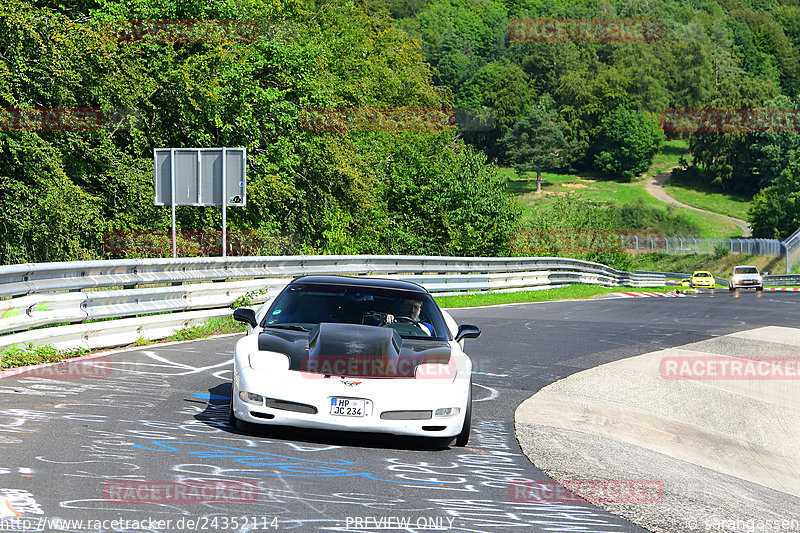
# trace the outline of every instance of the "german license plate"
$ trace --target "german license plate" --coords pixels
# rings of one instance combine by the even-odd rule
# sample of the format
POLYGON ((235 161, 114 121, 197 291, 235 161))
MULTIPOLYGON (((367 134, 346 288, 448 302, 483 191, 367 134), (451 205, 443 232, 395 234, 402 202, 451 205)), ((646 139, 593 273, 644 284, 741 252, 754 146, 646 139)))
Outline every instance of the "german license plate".
POLYGON ((333 415, 355 417, 361 417, 365 416, 365 400, 346 398, 333 397, 331 400, 331 408, 330 413, 333 415))

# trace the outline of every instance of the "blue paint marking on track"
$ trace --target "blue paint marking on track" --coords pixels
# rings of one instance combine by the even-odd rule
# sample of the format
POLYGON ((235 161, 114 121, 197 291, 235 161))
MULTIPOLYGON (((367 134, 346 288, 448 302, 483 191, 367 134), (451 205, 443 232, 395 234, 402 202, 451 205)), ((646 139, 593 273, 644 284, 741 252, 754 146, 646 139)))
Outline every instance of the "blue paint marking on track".
POLYGON ((249 477, 254 475, 292 477, 315 477, 319 478, 338 477, 362 477, 373 480, 407 485, 440 485, 445 481, 413 482, 400 479, 396 480, 379 478, 368 472, 352 472, 342 467, 354 465, 353 462, 341 459, 335 459, 331 461, 322 461, 256 451, 220 445, 183 441, 151 441, 152 448, 137 444, 130 445, 138 449, 157 452, 170 452, 187 453, 199 458, 214 459, 231 459, 235 462, 250 467, 246 470, 230 469, 221 470, 221 474, 235 476, 243 473, 249 477), (252 467, 274 467, 274 472, 263 471, 254 472, 252 467))
POLYGON ((214 400, 226 400, 224 401, 230 400, 230 396, 226 396, 210 394, 206 393, 194 393, 194 397, 199 399, 214 400))

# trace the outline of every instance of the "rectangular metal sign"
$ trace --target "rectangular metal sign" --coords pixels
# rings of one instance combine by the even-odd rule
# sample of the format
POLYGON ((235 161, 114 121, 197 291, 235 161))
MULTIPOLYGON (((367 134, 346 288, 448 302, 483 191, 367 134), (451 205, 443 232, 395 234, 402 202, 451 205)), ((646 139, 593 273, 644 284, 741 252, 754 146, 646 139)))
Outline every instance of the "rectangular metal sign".
POLYGON ((189 206, 246 206, 246 148, 155 148, 154 153, 155 179, 155 205, 173 205, 173 186, 175 199, 174 205, 189 206))

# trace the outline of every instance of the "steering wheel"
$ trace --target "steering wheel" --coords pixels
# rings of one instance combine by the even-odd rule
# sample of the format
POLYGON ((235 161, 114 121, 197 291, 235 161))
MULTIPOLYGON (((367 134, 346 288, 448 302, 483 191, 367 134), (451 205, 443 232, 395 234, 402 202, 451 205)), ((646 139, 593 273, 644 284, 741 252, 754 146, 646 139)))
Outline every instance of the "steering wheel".
POLYGON ((395 321, 401 321, 401 320, 412 324, 418 327, 422 326, 421 325, 421 322, 410 317, 404 316, 395 316, 395 321))

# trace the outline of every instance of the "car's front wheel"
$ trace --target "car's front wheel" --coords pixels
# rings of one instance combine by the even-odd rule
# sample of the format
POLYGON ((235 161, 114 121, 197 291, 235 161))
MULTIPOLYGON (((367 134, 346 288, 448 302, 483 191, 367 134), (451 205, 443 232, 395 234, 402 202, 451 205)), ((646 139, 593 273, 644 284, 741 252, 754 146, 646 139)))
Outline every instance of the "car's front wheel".
POLYGON ((242 422, 237 418, 236 418, 233 407, 233 388, 232 386, 230 402, 229 405, 228 422, 231 427, 235 429, 241 429, 242 422))
POLYGON ((763 291, 763 286, 760 286, 755 289, 758 291, 763 291))
POLYGON ((457 437, 455 443, 456 446, 462 447, 466 446, 469 440, 471 429, 471 420, 472 398, 472 384, 470 379, 468 399, 467 401, 465 417, 461 431, 457 437))

